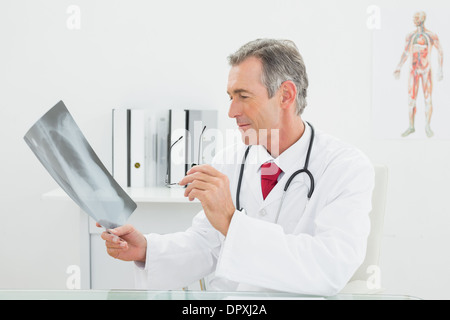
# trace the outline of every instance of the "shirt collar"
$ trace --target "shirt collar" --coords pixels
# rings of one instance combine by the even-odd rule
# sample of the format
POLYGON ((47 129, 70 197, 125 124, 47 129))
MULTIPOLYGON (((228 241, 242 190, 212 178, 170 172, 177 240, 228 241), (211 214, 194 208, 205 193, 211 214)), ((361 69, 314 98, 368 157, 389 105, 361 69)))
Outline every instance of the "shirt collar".
POLYGON ((310 141, 311 135, 311 127, 305 123, 305 130, 301 138, 298 140, 280 155, 276 158, 274 158, 270 155, 265 147, 260 145, 253 145, 248 156, 248 163, 254 166, 254 171, 259 172, 261 165, 268 161, 272 161, 285 173, 289 173, 299 169, 299 167, 303 167, 310 141))

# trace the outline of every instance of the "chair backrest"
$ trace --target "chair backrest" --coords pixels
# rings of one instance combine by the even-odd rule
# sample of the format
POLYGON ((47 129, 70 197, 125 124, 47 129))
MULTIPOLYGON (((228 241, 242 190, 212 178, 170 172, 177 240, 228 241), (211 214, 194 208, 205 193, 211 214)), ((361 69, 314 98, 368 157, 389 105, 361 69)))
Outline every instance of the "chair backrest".
POLYGON ((366 255, 365 260, 352 277, 350 281, 358 280, 362 280, 366 281, 371 274, 367 272, 370 266, 379 266, 379 261, 383 230, 384 219, 388 178, 388 170, 386 166, 382 165, 374 165, 375 173, 375 184, 372 199, 372 211, 369 213, 371 225, 371 230, 368 239, 366 255))

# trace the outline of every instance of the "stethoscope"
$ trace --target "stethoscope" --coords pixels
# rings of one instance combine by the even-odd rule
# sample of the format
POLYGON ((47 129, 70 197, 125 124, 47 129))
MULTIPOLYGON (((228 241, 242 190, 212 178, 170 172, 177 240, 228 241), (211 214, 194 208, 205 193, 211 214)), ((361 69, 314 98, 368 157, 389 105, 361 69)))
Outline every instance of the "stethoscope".
MULTIPOLYGON (((295 172, 290 176, 285 185, 275 221, 277 222, 287 191, 293 179, 298 175, 305 172, 308 176, 310 181, 310 188, 307 197, 309 201, 314 191, 314 179, 312 173, 308 169, 310 155, 315 135, 314 128, 309 122, 305 122, 310 126, 311 130, 311 137, 309 143, 305 163, 303 168, 295 172)), ((244 209, 240 207, 240 192, 245 164, 251 146, 248 146, 245 152, 243 160, 241 165, 236 195, 236 207, 240 212, 244 209)))

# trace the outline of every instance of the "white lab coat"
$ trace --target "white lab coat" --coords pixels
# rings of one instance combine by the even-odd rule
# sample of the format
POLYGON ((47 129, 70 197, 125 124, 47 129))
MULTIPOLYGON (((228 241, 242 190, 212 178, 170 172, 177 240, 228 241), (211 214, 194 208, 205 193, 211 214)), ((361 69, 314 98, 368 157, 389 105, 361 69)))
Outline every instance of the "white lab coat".
MULTIPOLYGON (((208 290, 270 290, 327 296, 336 294, 344 287, 364 259, 367 239, 370 229, 369 213, 371 209, 371 197, 374 184, 374 170, 369 160, 357 149, 321 132, 316 132, 309 164, 309 168, 315 178, 315 190, 309 202, 307 196, 310 182, 305 174, 298 175, 291 184, 287 192, 278 221, 275 221, 285 183, 292 173, 303 168, 312 130, 307 126, 303 137, 276 159, 272 159, 264 147, 252 146, 247 159, 242 183, 240 201, 244 210, 234 212, 226 238, 211 226, 203 211, 196 215, 190 228, 185 232, 163 235, 153 234, 147 235, 148 245, 146 266, 137 264, 136 273, 136 284, 138 288, 155 289, 175 289, 180 288, 212 273, 209 277, 208 290), (264 201, 261 196, 260 165, 268 160, 274 160, 283 171, 277 184, 264 201)), ((246 147, 242 145, 227 148, 215 157, 213 166, 228 176, 234 204, 240 167, 246 147)))

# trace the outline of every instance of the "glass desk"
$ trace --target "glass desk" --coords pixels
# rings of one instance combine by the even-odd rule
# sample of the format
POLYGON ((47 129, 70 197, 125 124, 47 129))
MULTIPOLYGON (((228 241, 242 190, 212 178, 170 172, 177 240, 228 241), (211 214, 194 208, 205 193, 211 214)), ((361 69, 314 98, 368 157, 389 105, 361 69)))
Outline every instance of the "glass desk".
POLYGON ((374 294, 370 295, 354 294, 340 294, 330 297, 324 297, 304 296, 296 294, 272 292, 224 292, 202 291, 147 291, 93 290, 0 290, 0 300, 189 300, 193 301, 198 300, 317 300, 398 300, 421 300, 415 297, 402 295, 381 295, 374 294))

